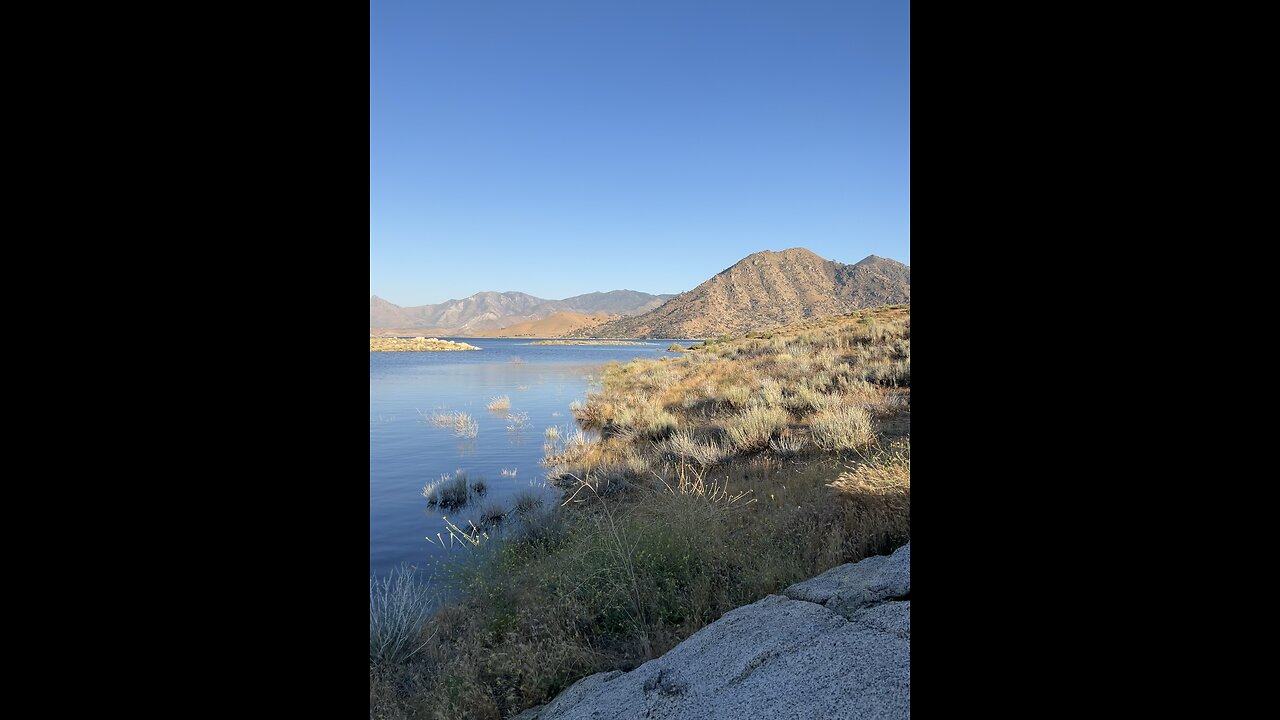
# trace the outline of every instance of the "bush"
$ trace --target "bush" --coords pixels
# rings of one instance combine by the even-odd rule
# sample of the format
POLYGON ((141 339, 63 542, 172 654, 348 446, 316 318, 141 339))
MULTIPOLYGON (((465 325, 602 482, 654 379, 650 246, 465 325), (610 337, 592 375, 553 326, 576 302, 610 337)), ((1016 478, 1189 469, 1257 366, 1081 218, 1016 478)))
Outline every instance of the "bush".
POLYGON ((660 451, 670 460, 678 460, 682 458, 704 467, 719 463, 733 456, 732 449, 726 449, 718 443, 712 440, 700 442, 688 430, 675 432, 659 446, 660 451))
POLYGON ((774 407, 753 406, 744 413, 727 421, 724 428, 728 439, 739 452, 749 452, 763 450, 767 448, 771 439, 780 435, 781 431, 786 428, 789 418, 785 410, 774 407))
POLYGON ((814 443, 822 449, 837 452, 865 448, 874 442, 875 436, 869 412, 859 406, 846 406, 822 411, 813 417, 811 424, 811 431, 814 443))
POLYGON ((427 619, 431 605, 427 587, 417 581, 415 570, 403 564, 381 579, 370 577, 370 665, 394 664, 402 662, 417 653, 425 644, 421 636, 422 627, 427 619))

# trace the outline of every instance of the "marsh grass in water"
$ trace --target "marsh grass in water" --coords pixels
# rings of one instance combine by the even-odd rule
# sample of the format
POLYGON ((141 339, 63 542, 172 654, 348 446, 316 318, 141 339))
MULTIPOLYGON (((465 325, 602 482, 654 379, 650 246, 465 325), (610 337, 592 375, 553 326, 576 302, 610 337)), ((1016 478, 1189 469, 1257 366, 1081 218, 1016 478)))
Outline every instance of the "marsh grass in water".
POLYGON ((483 497, 487 492, 487 486, 483 478, 469 479, 465 471, 460 469, 451 474, 444 474, 438 481, 427 483, 420 494, 427 499, 427 505, 432 508, 439 507, 450 511, 464 506, 474 497, 483 497))
POLYGON ((445 410, 435 410, 429 418, 419 411, 419 415, 423 417, 424 421, 441 428, 452 428, 456 437, 467 439, 473 439, 478 435, 479 425, 470 415, 462 412, 452 412, 445 410))

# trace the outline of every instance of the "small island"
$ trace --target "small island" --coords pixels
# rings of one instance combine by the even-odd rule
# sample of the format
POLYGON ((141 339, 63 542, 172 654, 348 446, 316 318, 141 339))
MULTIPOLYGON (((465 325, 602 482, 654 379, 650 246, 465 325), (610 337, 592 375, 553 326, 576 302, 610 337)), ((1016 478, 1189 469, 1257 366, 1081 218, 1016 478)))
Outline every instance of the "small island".
POLYGON ((529 343, 531 345, 654 345, 657 343, 651 343, 634 341, 591 339, 584 340, 541 340, 529 343))
POLYGON ((378 338, 370 337, 370 351, 397 352, 422 352, 481 350, 481 348, 465 343, 423 337, 409 338, 378 338))

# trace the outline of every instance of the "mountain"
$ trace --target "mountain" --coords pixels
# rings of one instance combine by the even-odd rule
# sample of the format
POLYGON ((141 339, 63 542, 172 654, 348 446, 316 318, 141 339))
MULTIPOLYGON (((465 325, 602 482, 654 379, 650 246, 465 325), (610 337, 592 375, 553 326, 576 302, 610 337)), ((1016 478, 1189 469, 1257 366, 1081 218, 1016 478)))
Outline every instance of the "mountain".
POLYGON ((560 302, 572 310, 583 313, 606 313, 625 316, 640 314, 656 308, 675 296, 670 294, 656 295, 630 290, 617 290, 608 292, 595 292, 568 298, 560 302))
POLYGON ((477 332, 475 337, 516 337, 557 338, 570 331, 580 328, 594 326, 618 317, 607 313, 586 314, 566 311, 559 312, 542 319, 518 323, 501 329, 477 332))
POLYGON ((626 338, 698 338, 763 330, 813 317, 845 313, 862 307, 910 302, 910 267, 899 262, 872 255, 852 265, 829 261, 804 248, 792 248, 778 252, 766 251, 752 254, 689 291, 682 293, 655 309, 645 313, 570 332, 567 336, 626 338))
POLYGON ((574 312, 590 315, 628 315, 645 312, 660 305, 673 295, 657 295, 627 290, 596 292, 560 300, 548 300, 518 292, 482 292, 460 300, 450 300, 439 304, 408 307, 401 307, 375 295, 370 298, 370 334, 383 333, 464 336, 542 319, 559 312, 574 312))

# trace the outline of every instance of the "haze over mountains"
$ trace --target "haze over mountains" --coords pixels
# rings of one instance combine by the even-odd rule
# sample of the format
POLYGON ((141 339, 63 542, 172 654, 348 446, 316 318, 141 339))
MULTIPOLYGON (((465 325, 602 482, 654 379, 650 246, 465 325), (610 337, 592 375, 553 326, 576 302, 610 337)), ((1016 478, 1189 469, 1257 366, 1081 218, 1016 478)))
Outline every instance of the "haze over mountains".
POLYGON ((827 260, 804 248, 793 248, 777 252, 767 251, 752 254, 689 291, 681 293, 652 311, 569 332, 567 336, 621 338, 700 338, 767 329, 813 317, 846 313, 862 307, 910 302, 910 267, 897 261, 872 255, 852 265, 827 260))
POLYGON ((566 321, 551 324, 559 333, 582 322, 578 315, 590 318, 587 324, 593 324, 605 315, 620 316, 642 313, 657 307, 674 295, 657 295, 629 290, 617 290, 608 292, 595 292, 559 300, 547 300, 519 292, 482 292, 460 300, 450 300, 440 304, 405 307, 398 306, 375 295, 370 298, 370 334, 382 332, 410 332, 427 335, 465 336, 498 330, 522 323, 530 323, 561 313, 570 313, 566 321))

